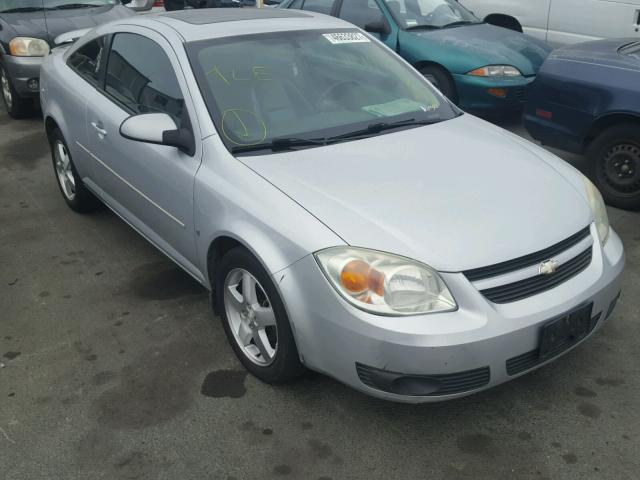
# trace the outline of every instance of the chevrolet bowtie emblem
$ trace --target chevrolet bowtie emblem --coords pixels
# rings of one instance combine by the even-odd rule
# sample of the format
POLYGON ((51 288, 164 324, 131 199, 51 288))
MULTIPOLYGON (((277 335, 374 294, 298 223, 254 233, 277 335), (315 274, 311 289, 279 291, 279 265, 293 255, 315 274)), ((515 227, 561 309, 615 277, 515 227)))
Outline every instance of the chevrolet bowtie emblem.
POLYGON ((542 275, 550 275, 556 272, 560 264, 557 260, 553 260, 551 259, 541 263, 539 266, 539 274, 542 275))

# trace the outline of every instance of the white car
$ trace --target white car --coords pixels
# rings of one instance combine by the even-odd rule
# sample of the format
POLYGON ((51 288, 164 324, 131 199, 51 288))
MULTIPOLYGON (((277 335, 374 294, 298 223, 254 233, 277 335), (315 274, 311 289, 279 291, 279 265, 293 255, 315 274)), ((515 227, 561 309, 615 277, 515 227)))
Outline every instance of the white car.
POLYGON ((488 23, 523 32, 545 41, 555 47, 604 38, 640 37, 640 0, 477 0, 459 0, 462 4, 488 23))

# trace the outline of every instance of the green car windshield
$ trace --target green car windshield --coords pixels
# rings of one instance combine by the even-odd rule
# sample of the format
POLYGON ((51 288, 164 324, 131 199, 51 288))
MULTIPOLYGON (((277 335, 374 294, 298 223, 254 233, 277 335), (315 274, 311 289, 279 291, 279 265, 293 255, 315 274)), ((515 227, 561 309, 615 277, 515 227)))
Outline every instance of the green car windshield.
POLYGON ((250 35, 200 41, 188 44, 187 51, 208 109, 227 148, 232 152, 253 151, 257 153, 270 153, 273 142, 310 146, 363 137, 403 128, 444 121, 461 113, 434 91, 417 72, 360 31, 353 29, 340 29, 329 31, 314 30, 250 35))
POLYGON ((384 0, 389 9, 401 28, 409 30, 414 29, 435 29, 469 24, 482 23, 477 17, 455 0, 384 0))
POLYGON ((119 0, 0 0, 0 13, 24 13, 43 10, 60 10, 76 8, 83 8, 113 5, 120 3, 119 0))

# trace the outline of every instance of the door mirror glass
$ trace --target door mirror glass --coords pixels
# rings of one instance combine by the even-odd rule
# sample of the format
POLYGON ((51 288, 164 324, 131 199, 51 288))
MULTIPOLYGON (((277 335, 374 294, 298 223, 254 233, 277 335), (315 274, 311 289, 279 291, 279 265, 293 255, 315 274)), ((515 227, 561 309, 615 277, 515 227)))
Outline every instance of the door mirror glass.
POLYGON ((178 128, 172 117, 164 113, 150 113, 131 116, 124 121, 120 127, 120 133, 123 137, 134 141, 175 147, 188 154, 193 155, 195 148, 193 135, 188 129, 182 128, 178 128))

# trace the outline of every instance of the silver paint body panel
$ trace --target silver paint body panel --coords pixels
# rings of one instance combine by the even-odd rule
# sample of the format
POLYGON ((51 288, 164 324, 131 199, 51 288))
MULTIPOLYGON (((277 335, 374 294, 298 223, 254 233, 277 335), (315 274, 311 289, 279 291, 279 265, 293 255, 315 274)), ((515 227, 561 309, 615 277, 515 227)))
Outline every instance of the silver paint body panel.
MULTIPOLYGON (((276 18, 195 26, 161 14, 136 17, 98 27, 68 49, 56 49, 43 63, 41 100, 45 117, 54 120, 66 138, 77 169, 87 186, 124 220, 206 287, 211 289, 208 253, 214 240, 230 236, 248 248, 271 273, 286 305, 303 363, 367 393, 393 400, 415 402, 439 400, 443 397, 402 397, 367 388, 356 376, 355 362, 393 371, 416 374, 438 374, 491 366, 491 386, 508 380, 504 360, 536 347, 540 324, 585 302, 594 301, 594 314, 604 311, 619 292, 624 259, 623 246, 614 231, 603 249, 592 224, 592 236, 579 247, 592 248, 594 258, 588 268, 556 288, 511 304, 492 305, 477 290, 492 283, 471 284, 460 271, 485 266, 538 251, 569 237, 593 221, 580 172, 544 150, 468 114, 446 122, 318 148, 260 156, 235 158, 228 152, 217 133, 195 81, 184 48, 184 42, 214 37, 283 30, 344 28, 350 26, 335 18, 314 14, 304 18, 276 18), (190 157, 174 148, 131 141, 119 135, 119 126, 130 115, 65 65, 69 53, 95 37, 117 31, 142 34, 162 46, 176 72, 196 138, 196 154, 190 157), (329 247, 347 244, 387 251, 419 260, 439 270, 460 306, 456 312, 395 318, 368 314, 349 305, 330 286, 311 253, 329 247)), ((516 280, 527 273, 517 272, 507 278, 516 280)))

